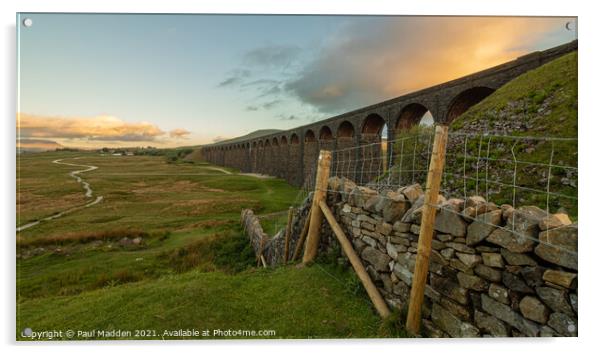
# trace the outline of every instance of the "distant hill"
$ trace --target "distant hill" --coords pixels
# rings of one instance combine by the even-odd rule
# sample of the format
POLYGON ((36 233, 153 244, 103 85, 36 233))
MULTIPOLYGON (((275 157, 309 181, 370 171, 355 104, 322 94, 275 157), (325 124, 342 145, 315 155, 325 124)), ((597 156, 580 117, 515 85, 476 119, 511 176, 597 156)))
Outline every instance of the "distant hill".
POLYGON ((45 151, 54 150, 58 148, 64 148, 64 146, 56 142, 51 140, 35 139, 17 139, 16 145, 18 151, 29 152, 41 152, 45 151))
POLYGON ((258 130, 242 136, 230 139, 224 140, 215 143, 213 144, 234 143, 241 141, 245 141, 249 139, 252 139, 267 135, 268 135, 282 131, 278 129, 261 129, 263 130, 258 130))

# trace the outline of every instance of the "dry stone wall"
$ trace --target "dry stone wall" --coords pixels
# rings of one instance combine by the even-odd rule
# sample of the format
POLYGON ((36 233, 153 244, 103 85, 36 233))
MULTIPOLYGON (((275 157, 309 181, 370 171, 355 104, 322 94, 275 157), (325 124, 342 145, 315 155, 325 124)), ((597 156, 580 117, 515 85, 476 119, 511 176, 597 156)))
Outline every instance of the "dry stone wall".
MULTIPOLYGON (((422 330, 427 337, 496 337, 577 336, 577 224, 572 224, 566 214, 549 214, 533 205, 515 208, 509 205, 494 205, 475 195, 466 199, 447 199, 440 195, 439 199, 423 308, 422 330)), ((327 202, 364 264, 368 273, 391 308, 404 309, 408 303, 416 257, 424 195, 419 184, 395 190, 378 191, 358 185, 345 178, 332 177, 329 182, 327 202)), ((281 264, 283 251, 283 232, 264 242, 263 254, 270 265, 281 264)), ((323 222, 320 252, 340 252, 337 241, 329 226, 323 222)), ((293 243, 296 243, 310 205, 311 195, 301 208, 293 223, 293 243)), ((252 235, 263 234, 256 231, 258 227, 247 224, 247 231, 253 230, 252 235)), ((250 220, 248 211, 243 213, 243 222, 250 220)), ((341 252, 340 261, 345 262, 346 258, 341 252)))

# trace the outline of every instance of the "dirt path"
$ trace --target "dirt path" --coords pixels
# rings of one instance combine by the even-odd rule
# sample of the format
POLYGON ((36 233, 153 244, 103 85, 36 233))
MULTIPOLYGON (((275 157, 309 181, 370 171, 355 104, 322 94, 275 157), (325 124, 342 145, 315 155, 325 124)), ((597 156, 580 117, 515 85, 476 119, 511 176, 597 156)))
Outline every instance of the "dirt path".
MULTIPOLYGON (((98 166, 78 164, 63 162, 63 159, 59 159, 52 161, 52 163, 80 167, 85 167, 85 169, 70 172, 69 175, 82 185, 85 191, 85 198, 93 198, 93 191, 89 183, 82 179, 79 174, 91 171, 98 169, 98 166)), ((103 200, 103 196, 97 196, 95 199, 83 205, 77 206, 41 219, 17 227, 16 231, 19 232, 37 225, 45 221, 49 221, 79 210, 95 205, 103 200)), ((72 158, 76 160, 80 158, 72 158)))

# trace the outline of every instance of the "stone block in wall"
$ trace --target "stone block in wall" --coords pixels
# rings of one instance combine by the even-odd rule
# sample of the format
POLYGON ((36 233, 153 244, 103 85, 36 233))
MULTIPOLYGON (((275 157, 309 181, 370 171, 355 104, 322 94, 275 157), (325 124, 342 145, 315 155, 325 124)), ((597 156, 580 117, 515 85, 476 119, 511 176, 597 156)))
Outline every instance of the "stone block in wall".
POLYGON ((548 323, 548 325, 561 335, 566 337, 577 336, 577 322, 572 318, 568 316, 563 313, 558 313, 556 312, 551 314, 548 323))
POLYGON ((373 248, 376 248, 377 246, 377 240, 374 239, 374 238, 367 236, 362 236, 361 239, 362 241, 373 248))
POLYGON ((467 230, 467 234, 466 241, 467 245, 474 245, 482 241, 488 237, 501 223, 502 219, 502 210, 496 210, 476 216, 474 221, 468 225, 467 230))
POLYGON ((392 225, 386 222, 382 222, 377 225, 375 229, 376 232, 384 236, 388 236, 391 234, 392 230, 392 225))
POLYGON ((508 289, 501 285, 500 284, 492 283, 489 287, 488 291, 488 295, 492 298, 504 304, 509 305, 510 301, 508 289))
POLYGON ((445 259, 449 261, 450 260, 454 257, 455 253, 454 249, 450 248, 445 248, 441 250, 440 253, 445 259))
POLYGON ((494 282, 501 282, 502 278, 502 272, 499 270, 486 266, 482 264, 477 264, 474 269, 474 272, 481 277, 489 281, 494 282))
POLYGON ((483 263, 487 266, 495 268, 501 268, 503 269, 505 264, 501 254, 498 253, 486 252, 481 253, 481 254, 483 261, 483 263))
POLYGON ((446 245, 446 246, 453 249, 458 252, 462 253, 471 254, 475 254, 476 252, 474 248, 465 245, 465 244, 454 242, 448 242, 444 244, 446 245))
POLYGON ((574 289, 576 286, 577 274, 557 270, 547 269, 543 274, 542 279, 550 283, 569 289, 574 289))
POLYGON ((539 231, 539 223, 548 216, 547 212, 535 206, 522 206, 515 209, 509 210, 507 215, 506 222, 508 229, 515 230, 513 231, 531 238, 537 238, 539 231))
POLYGON ((549 310, 538 298, 531 296, 526 296, 521 299, 519 306, 520 311, 523 316, 528 319, 542 324, 546 324, 548 320, 549 314, 549 310))
POLYGON ((448 335, 444 332, 436 327, 432 322, 426 319, 422 319, 422 327, 421 325, 422 330, 427 338, 449 338, 449 335, 448 335))
POLYGON ((403 299, 408 299, 409 301, 410 291, 410 285, 407 284, 403 281, 399 281, 393 285, 393 293, 403 299))
POLYGON ((572 223, 568 215, 563 213, 557 213, 548 216, 542 219, 539 224, 539 228, 543 231, 559 227, 571 225, 572 223))
POLYGON ((441 329, 454 338, 458 338, 475 337, 479 336, 479 330, 472 324, 462 321, 441 306, 435 303, 432 308, 431 319, 436 326, 441 329))
POLYGON ((460 252, 456 253, 456 257, 470 269, 474 268, 477 264, 482 263, 482 257, 478 255, 475 254, 459 253, 460 252))
POLYGON ((509 336, 509 332, 506 324, 500 320, 490 315, 480 311, 475 311, 474 317, 476 326, 484 332, 489 334, 494 337, 505 337, 509 336))
POLYGON ((509 289, 521 293, 526 293, 530 294, 536 292, 526 284, 522 277, 519 276, 505 270, 502 274, 502 281, 505 286, 509 289))
POLYGON ((450 267, 454 268, 455 270, 469 274, 474 274, 474 272, 472 268, 468 266, 457 258, 452 258, 449 263, 450 267))
POLYGON ((354 206, 359 208, 363 208, 366 201, 371 197, 376 196, 377 192, 374 190, 369 188, 356 185, 351 191, 349 195, 348 202, 351 206, 354 206))
POLYGON ((400 221, 395 221, 393 225, 393 231, 400 233, 406 233, 410 231, 410 226, 412 225, 408 223, 404 223, 400 221))
POLYGON ((578 232, 577 225, 574 224, 569 226, 543 231, 539 234, 539 238, 540 242, 535 249, 536 254, 543 259, 549 262, 574 270, 578 270, 577 244, 578 240, 578 232))
POLYGON ((378 272, 383 272, 388 270, 388 264, 391 260, 388 255, 374 248, 370 247, 366 247, 361 253, 361 258, 373 266, 378 272))
POLYGON ((500 252, 500 248, 499 247, 495 247, 482 245, 477 245, 479 246, 474 247, 477 252, 481 252, 498 253, 500 252))
POLYGON ((553 288, 549 287, 542 286, 535 289, 537 295, 549 308, 555 312, 559 312, 574 317, 572 307, 569 302, 569 299, 567 291, 553 288))
POLYGON ((410 252, 400 253, 397 259, 397 262, 406 268, 409 269, 413 270, 415 268, 416 258, 416 254, 414 254, 410 252))
POLYGON ((412 204, 416 202, 418 198, 424 195, 424 193, 420 185, 421 184, 414 184, 412 185, 400 188, 397 192, 404 195, 412 204))
POLYGON ((487 241, 500 246, 512 252, 519 253, 523 253, 532 251, 535 245, 533 239, 522 234, 514 232, 507 228, 494 230, 486 239, 487 241))
POLYGON ((389 242, 396 245, 401 245, 406 247, 410 246, 410 242, 411 242, 408 237, 403 234, 394 234, 393 236, 389 236, 388 239, 389 242))
POLYGON ((401 280, 402 282, 411 287, 412 283, 413 275, 412 271, 406 267, 398 263, 395 263, 393 270, 393 271, 397 278, 401 280))
POLYGON ((380 197, 379 201, 375 208, 377 212, 382 213, 383 219, 387 222, 391 223, 394 222, 403 216, 410 207, 410 203, 403 194, 398 193, 391 191, 385 191, 380 197))
POLYGON ((523 266, 533 266, 537 264, 533 258, 526 254, 522 253, 518 253, 512 252, 504 248, 500 252, 508 264, 512 265, 523 266))
POLYGON ((520 274, 524 280, 527 286, 533 288, 544 285, 543 274, 546 269, 540 266, 528 266, 520 268, 520 274))
POLYGON ((461 272, 457 272, 457 278, 459 283, 461 287, 478 291, 484 291, 488 289, 488 282, 483 279, 477 276, 461 272))
POLYGON ((379 202, 381 198, 379 194, 371 196, 364 202, 363 209, 371 213, 375 213, 376 211, 376 206, 379 202))
POLYGON ((450 234, 457 237, 461 237, 466 235, 466 231, 467 227, 465 222, 455 209, 453 204, 444 204, 440 209, 436 216, 434 225, 434 229, 439 232, 446 234, 450 234))
POLYGON ((481 301, 483 310, 487 313, 508 324, 527 336, 532 337, 538 336, 539 332, 539 326, 535 323, 525 318, 517 312, 513 311, 510 307, 492 299, 487 294, 481 294, 481 301))
POLYGON ((453 240, 455 238, 451 235, 447 234, 437 234, 436 237, 437 240, 441 242, 449 242, 453 240))
POLYGON ((458 284, 456 279, 451 279, 446 277, 442 277, 431 273, 430 276, 430 284, 433 288, 435 290, 444 296, 446 296, 461 304, 466 305, 468 302, 468 293, 467 289, 462 287, 458 284))
POLYGON ((371 231, 375 231, 376 227, 374 224, 367 222, 361 222, 360 227, 365 230, 371 231))

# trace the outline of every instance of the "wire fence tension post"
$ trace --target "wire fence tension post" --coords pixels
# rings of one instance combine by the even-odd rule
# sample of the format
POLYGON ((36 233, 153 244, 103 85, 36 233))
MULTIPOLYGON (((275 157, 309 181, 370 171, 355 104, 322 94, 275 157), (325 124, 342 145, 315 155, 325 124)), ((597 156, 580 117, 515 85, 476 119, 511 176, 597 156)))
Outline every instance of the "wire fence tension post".
POLYGON ((427 275, 429 267, 429 259, 431 251, 431 246, 439 192, 445 160, 446 147, 448 134, 448 127, 443 125, 436 125, 435 134, 427 178, 425 194, 425 199, 423 207, 422 214, 415 267, 413 277, 406 323, 406 329, 411 333, 415 335, 419 333, 421 318, 421 312, 427 275))
POLYGON ((320 236, 320 228, 322 223, 323 217, 319 204, 325 198, 328 187, 328 182, 332 157, 332 152, 325 150, 321 150, 319 155, 318 164, 316 175, 315 188, 311 209, 309 216, 310 220, 309 225, 306 244, 302 262, 305 264, 314 260, 317 254, 320 236))

